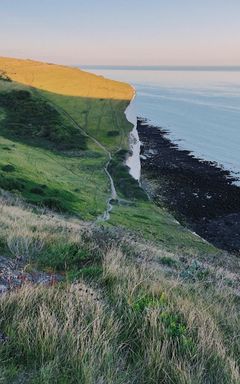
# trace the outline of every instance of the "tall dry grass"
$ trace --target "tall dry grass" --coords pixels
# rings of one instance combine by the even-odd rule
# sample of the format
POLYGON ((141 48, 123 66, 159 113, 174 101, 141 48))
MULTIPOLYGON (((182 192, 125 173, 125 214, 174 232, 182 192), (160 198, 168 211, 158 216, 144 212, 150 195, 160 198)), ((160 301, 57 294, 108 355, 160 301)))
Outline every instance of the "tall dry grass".
MULTIPOLYGON (((38 210, 13 199, 10 195, 2 196, 0 203, 0 242, 3 253, 4 246, 12 258, 21 253, 27 259, 39 260, 44 252, 46 266, 55 258, 57 267, 63 251, 65 256, 71 258, 73 249, 77 249, 69 265, 75 278, 75 283, 69 278, 58 286, 49 287, 28 285, 0 297, 0 330, 8 339, 0 344, 0 383, 60 383, 103 384, 107 383, 142 384, 174 383, 179 384, 236 384, 240 382, 239 365, 240 349, 239 336, 240 332, 239 298, 230 287, 220 285, 214 280, 183 280, 175 269, 157 263, 153 256, 155 249, 152 245, 142 251, 142 244, 134 243, 134 251, 129 241, 110 241, 111 232, 99 231, 85 223, 38 210), (97 260, 98 274, 79 275, 82 265, 75 263, 84 256, 82 250, 87 251, 87 263, 97 260), (20 253, 15 247, 17 239, 26 240, 20 253)), ((159 248, 158 255, 168 261, 169 254, 159 248)))
MULTIPOLYGON (((103 261, 103 275, 100 284, 87 284, 83 281, 56 287, 26 287, 1 297, 0 302, 1 319, 0 326, 9 337, 9 341, 1 346, 2 365, 12 361, 33 383, 185 383, 239 383, 240 378, 238 366, 239 350, 238 342, 239 322, 235 300, 230 294, 220 298, 212 289, 207 292, 200 287, 185 286, 178 282, 159 276, 147 266, 137 266, 128 261, 119 249, 109 249, 103 261)), ((5 382, 4 373, 0 379, 5 382)))
MULTIPOLYGON (((119 346, 116 342, 116 336, 119 331, 119 323, 112 313, 111 309, 106 307, 100 300, 97 293, 83 283, 68 286, 63 289, 59 288, 47 288, 41 287, 33 288, 28 286, 1 299, 1 312, 5 317, 3 322, 7 322, 5 329, 9 337, 9 341, 5 347, 4 360, 10 359, 14 356, 15 364, 23 367, 30 376, 33 369, 37 370, 32 379, 39 383, 98 383, 113 382, 120 383, 118 371, 124 368, 124 361, 119 358, 118 350, 119 346)), ((0 376, 2 381, 5 379, 0 376)))
POLYGON ((239 310, 239 300, 230 291, 220 292, 213 287, 207 288, 200 284, 184 284, 179 280, 167 279, 148 264, 138 266, 126 260, 119 250, 111 250, 106 256, 104 263, 104 275, 110 283, 110 295, 114 301, 118 311, 123 313, 133 335, 131 348, 135 348, 139 365, 139 382, 166 383, 240 383, 239 364, 240 351, 239 344, 239 331, 240 327, 239 310))

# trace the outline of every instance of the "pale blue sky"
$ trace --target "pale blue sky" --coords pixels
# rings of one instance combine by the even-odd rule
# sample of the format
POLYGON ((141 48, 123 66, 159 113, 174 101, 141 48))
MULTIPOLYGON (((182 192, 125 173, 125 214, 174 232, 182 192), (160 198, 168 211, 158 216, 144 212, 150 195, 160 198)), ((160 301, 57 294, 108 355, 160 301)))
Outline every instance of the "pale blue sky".
POLYGON ((0 56, 8 56, 37 59, 68 64, 101 64, 136 65, 240 65, 240 0, 87 0, 0 0, 0 56))

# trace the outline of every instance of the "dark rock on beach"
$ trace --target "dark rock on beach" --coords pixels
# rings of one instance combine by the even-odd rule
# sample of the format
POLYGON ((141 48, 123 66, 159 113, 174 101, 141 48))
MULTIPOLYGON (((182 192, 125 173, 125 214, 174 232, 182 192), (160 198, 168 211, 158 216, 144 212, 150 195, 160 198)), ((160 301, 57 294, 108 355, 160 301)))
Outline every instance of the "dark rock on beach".
POLYGON ((240 187, 234 184, 235 179, 231 175, 229 171, 223 169, 213 162, 205 161, 197 158, 189 151, 180 149, 178 145, 171 142, 168 136, 168 132, 164 129, 149 125, 147 121, 138 119, 138 123, 137 128, 142 145, 141 150, 141 159, 143 184, 156 203, 161 206, 166 206, 180 222, 184 224, 208 241, 220 248, 230 251, 240 252, 240 187))

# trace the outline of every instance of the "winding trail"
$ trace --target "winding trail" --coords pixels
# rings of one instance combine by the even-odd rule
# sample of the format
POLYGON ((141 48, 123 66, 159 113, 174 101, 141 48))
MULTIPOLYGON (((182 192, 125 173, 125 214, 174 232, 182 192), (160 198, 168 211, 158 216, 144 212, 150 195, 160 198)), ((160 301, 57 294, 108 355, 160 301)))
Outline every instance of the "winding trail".
POLYGON ((112 155, 111 154, 103 144, 99 142, 96 138, 87 133, 70 114, 62 108, 55 104, 56 103, 51 102, 52 105, 58 110, 66 116, 83 135, 91 140, 100 148, 105 152, 108 157, 108 161, 105 165, 104 170, 109 180, 110 184, 111 192, 110 196, 107 200, 107 207, 105 211, 98 217, 96 221, 98 222, 103 221, 108 221, 110 217, 110 212, 112 211, 113 207, 110 201, 117 200, 117 194, 113 179, 108 170, 109 165, 112 159, 112 155))

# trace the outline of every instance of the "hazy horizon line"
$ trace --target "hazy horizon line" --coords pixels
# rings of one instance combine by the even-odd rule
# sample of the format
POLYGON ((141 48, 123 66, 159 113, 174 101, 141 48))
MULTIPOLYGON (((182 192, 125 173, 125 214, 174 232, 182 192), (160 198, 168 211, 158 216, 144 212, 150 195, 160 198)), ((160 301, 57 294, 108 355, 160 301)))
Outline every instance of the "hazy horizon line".
POLYGON ((104 65, 94 64, 79 64, 75 66, 78 67, 85 69, 111 69, 118 70, 116 69, 123 70, 170 70, 195 71, 214 71, 218 70, 225 71, 240 71, 240 65, 115 65, 107 64, 109 65, 103 64, 104 65))

